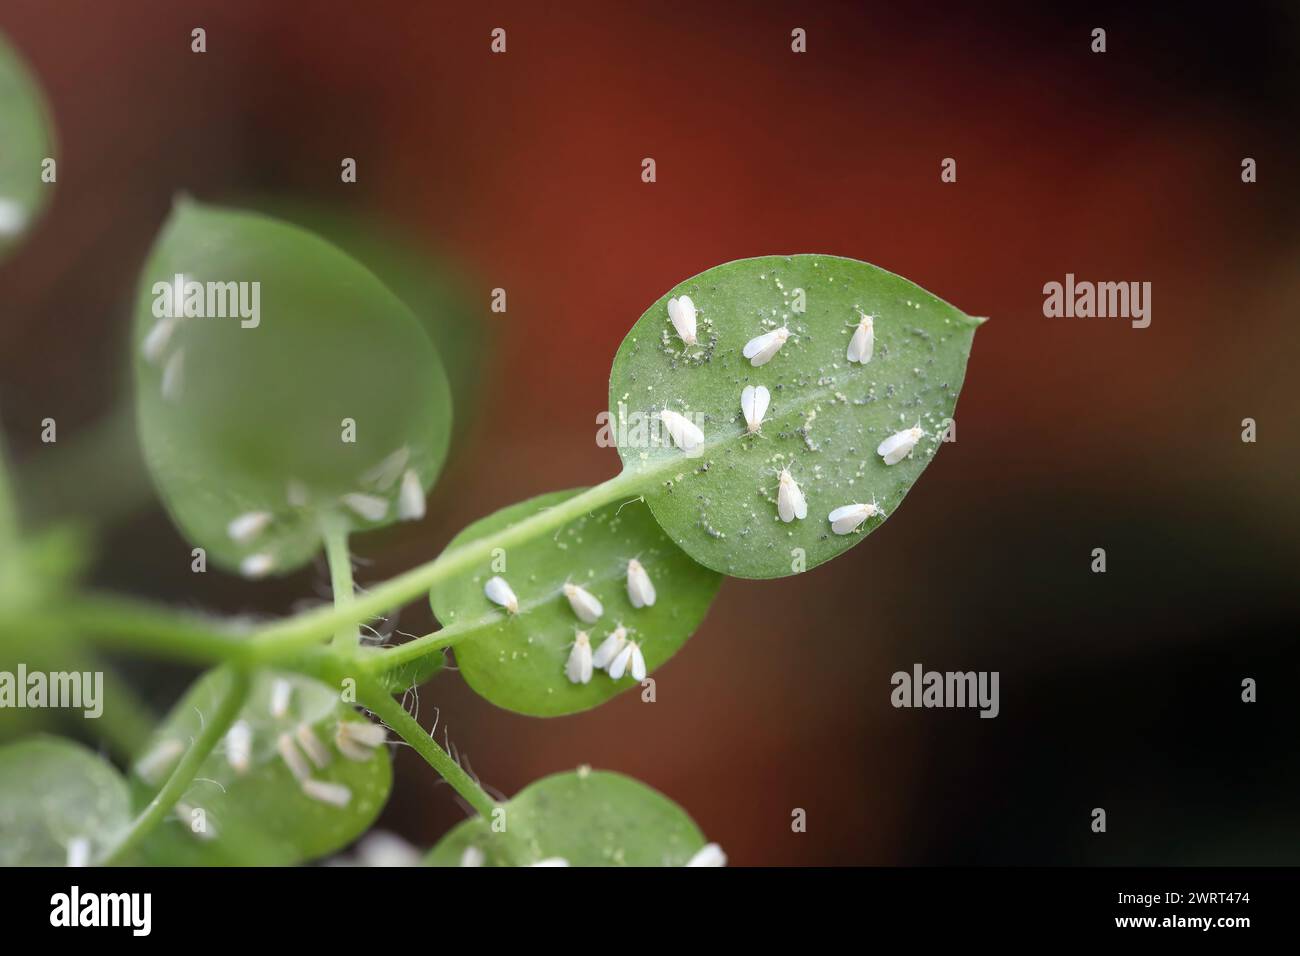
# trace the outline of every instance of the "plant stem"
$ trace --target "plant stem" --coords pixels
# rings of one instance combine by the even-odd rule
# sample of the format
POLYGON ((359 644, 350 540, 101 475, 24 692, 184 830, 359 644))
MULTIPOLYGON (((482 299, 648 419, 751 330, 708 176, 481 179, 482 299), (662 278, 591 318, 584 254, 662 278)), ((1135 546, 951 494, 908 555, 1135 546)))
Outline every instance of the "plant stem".
POLYGON ((387 692, 370 681, 358 681, 358 693, 363 704, 381 718, 385 723, 414 749, 482 816, 490 818, 497 803, 464 769, 443 750, 411 715, 387 692))
POLYGON ((201 732, 181 759, 161 789, 139 815, 104 858, 103 865, 118 865, 166 815, 189 787, 203 762, 226 732, 245 702, 250 686, 249 675, 241 668, 227 667, 228 684, 213 714, 207 715, 201 732))
POLYGON ((622 497, 633 496, 647 473, 624 471, 614 478, 493 534, 445 551, 435 559, 408 571, 358 597, 346 607, 322 608, 266 627, 255 633, 252 660, 264 661, 305 649, 343 626, 370 618, 404 604, 427 591, 434 585, 487 559, 495 548, 505 549, 543 534, 622 497))
MULTIPOLYGON (((330 520, 322 530, 331 580, 335 610, 342 610, 354 603, 355 597, 351 560, 348 544, 348 535, 346 526, 340 522, 330 520)), ((349 624, 341 624, 334 634, 332 645, 337 650, 354 649, 361 643, 358 625, 354 622, 349 624)))
POLYGON ((251 647, 247 639, 248 633, 196 615, 173 611, 128 598, 92 593, 74 598, 67 605, 51 612, 55 626, 95 636, 98 643, 139 651, 153 651, 170 658, 205 663, 236 661, 248 655, 251 647))
POLYGON ((460 621, 436 631, 387 649, 370 657, 366 662, 368 671, 373 674, 385 673, 438 651, 455 645, 500 622, 500 615, 492 614, 481 619, 470 621, 460 621))

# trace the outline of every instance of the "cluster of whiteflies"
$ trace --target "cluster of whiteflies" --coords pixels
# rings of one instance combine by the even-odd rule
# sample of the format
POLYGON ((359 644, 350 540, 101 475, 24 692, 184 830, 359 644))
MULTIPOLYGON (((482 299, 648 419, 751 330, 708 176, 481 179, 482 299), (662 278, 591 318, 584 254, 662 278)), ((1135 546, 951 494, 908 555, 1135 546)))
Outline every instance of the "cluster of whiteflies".
MULTIPOLYGON (((345 807, 351 802, 351 791, 345 784, 314 778, 314 772, 325 768, 332 762, 333 752, 321 740, 309 722, 303 721, 276 735, 276 751, 307 797, 332 806, 345 807)), ((387 730, 383 726, 362 720, 339 719, 333 738, 334 747, 343 757, 356 762, 369 762, 377 748, 387 741, 387 730)), ((150 785, 158 785, 184 752, 186 746, 179 740, 167 737, 136 762, 135 772, 150 785)), ((223 748, 226 760, 237 775, 247 774, 253 765, 255 743, 252 728, 246 720, 237 720, 226 732, 223 748)), ((277 721, 288 721, 292 704, 292 686, 287 680, 277 679, 272 683, 269 706, 270 714, 277 721)), ((186 816, 190 810, 185 804, 177 804, 177 813, 186 816)), ((214 833, 209 827, 203 835, 210 838, 214 833)))
MULTIPOLYGON (((425 515, 425 496, 418 472, 409 466, 410 452, 406 445, 389 455, 359 479, 363 489, 342 495, 338 503, 364 521, 377 522, 386 518, 393 503, 390 499, 396 489, 396 512, 400 520, 419 520, 425 515)), ((236 516, 227 526, 227 536, 238 545, 252 548, 277 518, 269 511, 250 511, 236 516)), ((274 569, 275 560, 271 552, 260 551, 246 556, 240 564, 241 573, 250 578, 262 577, 274 569)), ((308 507, 311 503, 310 492, 299 482, 289 482, 285 499, 290 507, 300 509, 308 507)))
MULTIPOLYGON (((708 843, 693 855, 684 866, 691 867, 724 867, 728 861, 726 855, 718 843, 708 843)), ((461 867, 482 867, 486 861, 486 855, 480 848, 471 845, 463 851, 460 861, 461 867)), ((562 857, 547 857, 529 865, 533 867, 570 867, 569 861, 562 857)))
MULTIPOLYGON (((787 523, 807 518, 807 504, 802 491, 788 468, 782 468, 778 474, 777 511, 780 520, 787 523)), ((703 431, 687 417, 671 409, 664 409, 659 416, 674 444, 684 452, 693 452, 705 442, 703 431)), ((885 515, 874 501, 870 503, 853 503, 837 507, 827 515, 833 533, 844 535, 854 532, 868 519, 885 515)), ((756 336, 744 346, 742 353, 755 368, 767 364, 789 340, 792 332, 783 326, 756 336)), ((771 402, 771 394, 765 386, 745 386, 740 395, 740 404, 748 435, 760 432, 771 402)), ((894 433, 879 444, 877 451, 887 466, 896 464, 910 455, 924 434, 919 425, 894 433)), ((874 317, 860 313, 845 356, 849 362, 865 365, 871 361, 874 351, 874 317)), ((689 296, 682 296, 668 301, 669 318, 682 341, 688 346, 696 344, 696 307, 689 296)))
MULTIPOLYGON (((647 669, 640 643, 630 639, 628 630, 621 622, 608 634, 594 651, 588 630, 577 630, 565 668, 566 677, 575 684, 588 684, 596 670, 605 670, 613 680, 622 679, 626 673, 639 682, 646 677, 647 669)), ((626 572, 626 585, 629 602, 638 609, 654 605, 657 596, 655 588, 645 568, 637 558, 628 560, 626 572)), ((604 615, 604 608, 599 599, 584 588, 571 582, 565 582, 562 593, 576 617, 584 625, 594 624, 604 615)), ((484 592, 487 598, 511 614, 519 613, 519 599, 509 584, 502 576, 494 576, 485 583, 484 592)))

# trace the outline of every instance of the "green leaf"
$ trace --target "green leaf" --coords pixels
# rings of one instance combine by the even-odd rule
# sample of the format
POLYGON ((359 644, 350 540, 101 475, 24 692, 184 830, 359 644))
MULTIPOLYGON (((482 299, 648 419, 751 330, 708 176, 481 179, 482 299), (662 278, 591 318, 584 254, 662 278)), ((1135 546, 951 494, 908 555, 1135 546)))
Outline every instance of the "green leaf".
POLYGON ((482 864, 495 866, 526 865, 559 857, 573 866, 682 866, 706 844, 703 834, 683 809, 654 789, 619 773, 584 769, 556 774, 535 782, 505 804, 505 831, 494 833, 491 822, 479 816, 459 824, 438 843, 425 859, 428 866, 461 866, 468 849, 472 856, 482 853, 482 864))
POLYGON ((223 210, 181 200, 161 234, 141 277, 134 332, 136 388, 141 440, 149 468, 176 523, 216 564, 250 574, 287 572, 309 561, 319 547, 324 524, 343 521, 350 530, 366 530, 396 521, 408 472, 418 484, 417 506, 443 466, 452 416, 447 380, 432 342, 406 307, 370 273, 329 244, 300 229, 253 214, 223 210), (210 283, 246 283, 243 313, 213 298, 211 309, 235 316, 166 318, 167 287, 179 273, 206 293, 210 283), (233 534, 230 522, 255 515, 251 534, 233 534), (257 316, 249 318, 254 290, 258 293, 257 316), (361 513, 347 503, 362 500, 361 513), (371 505, 383 512, 363 516, 371 505))
POLYGON ((428 333, 442 357, 457 414, 453 429, 458 433, 471 423, 474 415, 488 378, 485 374, 496 326, 488 318, 487 304, 471 305, 472 290, 465 278, 465 267, 435 255, 427 236, 411 234, 389 223, 350 213, 331 205, 311 205, 278 196, 258 198, 249 205, 313 232, 333 244, 374 273, 406 305, 428 333))
MULTIPOLYGON (((628 673, 617 681, 598 669, 587 684, 575 684, 566 678, 565 667, 578 629, 586 631, 594 651, 620 622, 641 648, 650 673, 668 660, 699 626, 719 586, 721 577, 693 562, 663 533, 641 501, 602 508, 549 534, 510 549, 495 568, 488 561, 474 571, 440 583, 430 592, 433 611, 444 626, 471 629, 454 647, 459 670, 473 689, 500 707, 535 716, 557 716, 589 709, 638 684, 628 673), (653 606, 633 608, 625 581, 630 558, 639 559, 658 592, 653 606), (563 593, 566 581, 582 586, 602 603, 604 613, 594 624, 582 624, 563 593), (484 594, 485 581, 498 574, 508 582, 519 600, 519 613, 512 615, 494 605, 484 594)), ((574 496, 579 489, 545 495, 508 507, 469 526, 450 543, 449 549, 496 532, 574 496)))
MULTIPOLYGON (((251 743, 249 764, 242 773, 232 766, 229 734, 201 766, 196 778, 173 812, 144 841, 134 862, 154 865, 291 865, 332 853, 360 836, 372 825, 387 799, 393 777, 387 747, 379 745, 363 763, 344 757, 334 742, 341 721, 368 723, 326 685, 291 673, 259 672, 239 719, 248 727, 251 743), (312 779, 344 785, 350 791, 347 805, 339 808, 308 796, 281 757, 277 745, 282 734, 293 735, 305 723, 330 755, 325 768, 311 767, 312 779), (289 709, 281 718, 272 715, 273 686, 280 679, 290 684, 289 709)), ((214 671, 198 681, 173 710, 134 765, 132 779, 137 806, 145 805, 201 726, 200 721, 213 710, 228 676, 214 671)))
POLYGON ((0 747, 0 866, 62 866, 68 863, 70 844, 80 840, 88 841, 86 862, 92 862, 108 849, 122 828, 130 821, 127 784, 115 768, 81 745, 59 738, 41 736, 0 747))
POLYGON ((711 269, 674 287, 647 311, 628 334, 615 357, 610 382, 611 421, 625 468, 644 474, 646 497, 658 522, 688 554, 705 566, 741 578, 774 578, 815 567, 855 545, 882 521, 876 516, 846 536, 832 533, 827 514, 844 505, 875 502, 891 516, 938 448, 946 419, 952 418, 975 330, 980 323, 903 278, 857 260, 819 255, 742 259, 711 269), (660 433, 657 417, 663 408, 700 419, 705 442, 691 458, 660 433), (807 501, 807 518, 785 524, 777 515, 778 473, 788 467, 807 501), (689 294, 698 310, 698 345, 684 348, 668 317, 667 300, 689 294), (919 422, 926 434, 909 458, 887 467, 876 450, 882 440, 919 422), (755 368, 741 352, 750 339, 786 324, 792 336, 767 364, 755 368), (772 400, 760 434, 749 435, 740 407, 743 387, 765 385, 772 400), (875 353, 867 364, 849 363, 845 353, 860 313, 874 316, 875 353), (798 312, 799 289, 806 298, 806 311, 798 312))
POLYGON ((9 253, 27 233, 47 203, 54 185, 42 181, 42 162, 53 155, 53 136, 43 95, 36 81, 16 50, 0 34, 0 259, 9 253))

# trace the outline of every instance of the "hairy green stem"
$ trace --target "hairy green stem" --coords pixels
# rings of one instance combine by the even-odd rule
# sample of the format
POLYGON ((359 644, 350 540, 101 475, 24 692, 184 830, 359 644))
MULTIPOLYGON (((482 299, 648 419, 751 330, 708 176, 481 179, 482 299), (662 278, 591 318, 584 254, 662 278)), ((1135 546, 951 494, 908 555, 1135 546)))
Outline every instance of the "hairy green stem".
POLYGON ((241 668, 227 667, 228 683, 214 713, 205 716, 203 728, 159 791, 115 844, 102 861, 104 865, 119 864, 166 815, 189 787, 202 764, 225 733, 243 706, 249 692, 250 682, 247 672, 241 668))
POLYGON ((446 752, 440 747, 415 719, 386 691, 369 680, 358 681, 358 693, 362 703, 373 712, 425 759, 427 763, 455 789, 480 815, 490 818, 498 803, 446 752))
POLYGON ((423 636, 383 650, 367 659, 365 668, 372 674, 386 673, 471 638, 499 623, 500 615, 492 614, 473 621, 461 621, 423 636))
POLYGON ((90 593, 71 599, 67 604, 51 611, 53 623, 60 627, 81 632, 102 644, 138 651, 155 652, 167 657, 201 663, 239 661, 249 654, 248 631, 194 614, 163 609, 142 601, 111 595, 90 593))
MULTIPOLYGON (((167 610, 129 598, 92 594, 79 597, 51 613, 57 625, 80 630, 107 645, 203 663, 229 662, 256 665, 279 663, 308 651, 333 634, 335 652, 355 649, 358 624, 402 605, 423 594, 438 583, 488 560, 494 549, 513 547, 549 532, 616 500, 634 498, 662 469, 653 467, 636 471, 628 471, 493 534, 444 551, 441 555, 360 595, 353 594, 345 534, 331 533, 325 537, 336 598, 336 604, 262 626, 234 625, 190 613, 167 610)), ((373 674, 386 671, 467 638, 487 620, 458 624, 376 655, 367 667, 373 674)))
POLYGON ((625 471, 614 478, 493 534, 445 551, 435 559, 408 571, 361 595, 348 607, 322 608, 264 628, 254 635, 253 660, 268 660, 308 648, 342 626, 371 618, 401 605, 426 592, 437 583, 485 561, 496 548, 507 549, 555 529, 602 506, 624 497, 634 496, 646 473, 625 471))
MULTIPOLYGON (((330 574, 335 610, 342 610, 354 603, 355 595, 347 528, 341 522, 328 522, 323 530, 323 535, 330 574)), ((334 633, 332 645, 336 650, 354 649, 360 644, 360 633, 356 622, 340 625, 334 633)))

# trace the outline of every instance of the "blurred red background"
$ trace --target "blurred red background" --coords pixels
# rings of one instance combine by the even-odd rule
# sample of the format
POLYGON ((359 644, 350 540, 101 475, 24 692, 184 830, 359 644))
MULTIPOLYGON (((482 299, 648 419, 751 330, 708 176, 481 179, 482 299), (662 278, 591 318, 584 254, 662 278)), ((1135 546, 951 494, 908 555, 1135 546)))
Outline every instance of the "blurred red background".
MULTIPOLYGON (((543 722, 496 710, 447 673, 420 692, 426 724, 435 709, 484 782, 510 794, 541 775, 585 763, 633 774, 682 803, 737 864, 1039 862, 1300 862, 1294 710, 1297 537, 1297 199, 1296 167, 1297 13, 1285 4, 1137 13, 1122 5, 904 10, 853 5, 521 4, 257 4, 9 0, 0 24, 45 85, 59 134, 59 189, 43 223, 3 270, 0 370, 8 438, 21 468, 39 469, 41 418, 55 416, 62 437, 93 426, 125 393, 126 325, 136 274, 177 190, 236 206, 269 196, 400 228, 460 281, 484 333, 481 380, 460 444, 420 527, 359 540, 362 584, 427 559, 476 516, 545 491, 594 483, 614 473, 617 456, 593 442, 614 349, 645 307, 676 282, 723 261, 767 253, 824 252, 861 258, 906 276, 988 323, 978 332, 958 413, 959 432, 895 517, 863 546, 806 576, 774 582, 728 581, 703 628, 660 674, 655 706, 628 695, 587 714, 543 722), (920 661, 930 668, 1000 670, 1003 715, 891 709, 889 675, 920 661), (1152 282, 1152 323, 1043 317, 1043 286, 1070 271, 1081 279, 1152 282), (1107 806, 1112 829, 1101 839, 1087 831, 1091 807, 1107 806), (1239 703, 1241 677, 1260 680, 1260 704, 1239 703), (1108 574, 1089 573, 1091 548, 1108 548, 1108 574), (489 30, 507 29, 508 53, 489 53, 489 30), (342 157, 358 159, 358 183, 339 182, 342 157), (491 288, 508 290, 507 314, 488 311, 491 288), (207 29, 207 54, 189 52, 192 27, 207 29), (1107 28, 1108 52, 1090 53, 1090 30, 1107 28), (1242 418, 1259 421, 1259 442, 1240 442, 1242 418), (1242 157, 1257 159, 1259 182, 1241 182, 1242 157), (940 182, 942 158, 957 159, 958 182, 940 182), (808 810, 808 833, 791 833, 792 809, 808 810), (807 54, 790 52, 792 28, 807 30, 807 54), (656 159, 657 183, 640 181, 642 158, 656 159)), ((188 548, 153 501, 108 522, 95 583, 210 610, 282 612, 324 586, 323 570, 261 585, 188 572, 188 548)), ((427 845, 463 816, 450 793, 407 753, 383 825, 427 845)), ((161 710, 189 675, 160 665, 126 665, 161 710)), ((399 626, 412 634, 429 630, 428 609, 409 608, 399 626)), ((84 502, 72 494, 47 506, 76 514, 84 502)))

